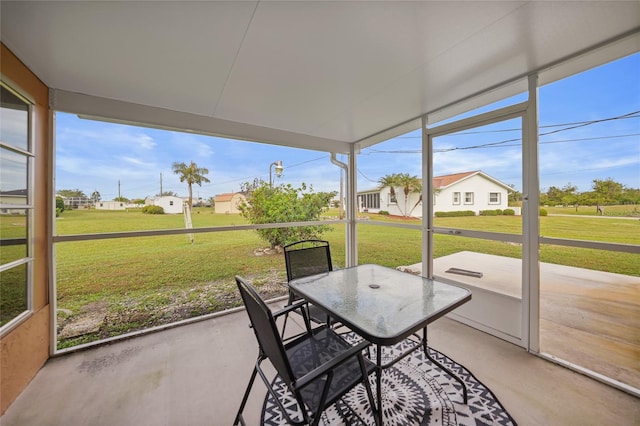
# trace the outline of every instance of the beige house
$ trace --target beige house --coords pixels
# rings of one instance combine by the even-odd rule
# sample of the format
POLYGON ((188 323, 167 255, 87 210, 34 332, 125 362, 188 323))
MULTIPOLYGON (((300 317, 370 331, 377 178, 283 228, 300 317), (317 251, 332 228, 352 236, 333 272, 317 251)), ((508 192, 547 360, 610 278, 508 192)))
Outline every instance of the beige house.
POLYGON ((230 214, 236 214, 240 213, 238 206, 241 201, 246 201, 246 197, 241 193, 227 193, 216 195, 215 200, 215 213, 230 214))

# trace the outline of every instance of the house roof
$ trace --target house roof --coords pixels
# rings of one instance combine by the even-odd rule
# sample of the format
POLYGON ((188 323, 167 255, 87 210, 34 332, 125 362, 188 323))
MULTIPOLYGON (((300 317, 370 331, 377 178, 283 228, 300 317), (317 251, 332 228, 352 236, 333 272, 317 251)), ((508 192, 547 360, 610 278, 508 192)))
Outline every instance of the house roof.
POLYGON ((527 75, 538 72, 541 85, 638 51, 640 2, 497 1, 353 2, 300 1, 110 2, 76 1, 29 2, 3 0, 0 4, 0 39, 51 89, 50 102, 54 109, 90 117, 340 153, 348 153, 353 142, 357 149, 418 128, 423 114, 432 123, 527 90, 527 75))
POLYGON ((215 196, 215 202, 225 202, 232 201, 233 197, 237 195, 242 195, 239 193, 226 193, 222 194, 219 194, 215 196))
MULTIPOLYGON (((465 172, 447 175, 437 176, 433 177, 433 185, 434 189, 443 189, 476 175, 480 175, 498 185, 503 187, 509 191, 513 191, 513 188, 481 171, 468 171, 470 172, 465 172)), ((373 189, 362 191, 358 191, 358 194, 362 194, 375 192, 379 192, 381 188, 373 189)), ((422 179, 420 179, 420 183, 422 183, 422 179)))
POLYGON ((438 189, 447 187, 470 176, 477 174, 480 171, 469 171, 471 172, 466 172, 447 175, 433 177, 433 184, 434 188, 438 189))
POLYGON ((496 179, 481 171, 471 171, 467 172, 454 174, 435 177, 433 179, 433 184, 435 189, 443 189, 468 179, 474 176, 479 175, 489 180, 498 185, 503 187, 509 191, 513 191, 513 188, 497 179, 496 179))

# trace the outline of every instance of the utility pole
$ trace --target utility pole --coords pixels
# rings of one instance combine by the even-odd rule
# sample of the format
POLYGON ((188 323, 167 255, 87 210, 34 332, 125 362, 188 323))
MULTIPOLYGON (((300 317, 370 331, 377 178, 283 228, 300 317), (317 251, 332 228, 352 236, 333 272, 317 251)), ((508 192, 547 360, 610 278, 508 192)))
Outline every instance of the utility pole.
POLYGON ((161 198, 163 193, 162 182, 162 171, 160 174, 160 191, 159 195, 161 198))
POLYGON ((118 197, 119 201, 121 197, 120 186, 120 180, 118 180, 118 197))

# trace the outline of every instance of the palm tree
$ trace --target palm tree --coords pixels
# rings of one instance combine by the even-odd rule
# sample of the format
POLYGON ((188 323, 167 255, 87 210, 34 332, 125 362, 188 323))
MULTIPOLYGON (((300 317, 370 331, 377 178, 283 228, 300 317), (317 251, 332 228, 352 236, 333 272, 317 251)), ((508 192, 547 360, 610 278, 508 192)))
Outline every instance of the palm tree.
POLYGON ((208 169, 199 167, 192 160, 189 165, 188 165, 183 162, 174 162, 172 166, 173 171, 175 174, 180 175, 180 182, 187 182, 189 197, 189 206, 193 208, 192 201, 192 186, 194 183, 201 186, 203 182, 210 182, 210 180, 204 176, 209 173, 208 169))
POLYGON ((401 189, 404 196, 404 210, 399 208, 404 217, 408 217, 415 208, 422 200, 422 184, 420 179, 416 176, 412 176, 407 173, 396 173, 394 174, 386 175, 379 180, 380 188, 389 187, 391 196, 395 198, 397 203, 396 188, 401 189), (412 211, 407 211, 407 205, 410 193, 419 193, 420 195, 418 200, 411 210, 412 211))
POLYGON ((397 175, 396 180, 396 185, 403 189, 402 190, 404 195, 404 209, 403 216, 408 217, 422 199, 422 183, 420 179, 416 176, 412 176, 407 173, 402 173, 397 175), (412 207, 411 211, 407 211, 407 204, 409 197, 410 193, 419 193, 420 195, 418 200, 414 206, 412 207))
POLYGON ((380 184, 380 189, 384 188, 385 187, 389 187, 391 196, 395 199, 396 195, 395 191, 395 187, 397 184, 397 180, 398 174, 389 174, 391 175, 386 175, 379 179, 378 183, 380 184))

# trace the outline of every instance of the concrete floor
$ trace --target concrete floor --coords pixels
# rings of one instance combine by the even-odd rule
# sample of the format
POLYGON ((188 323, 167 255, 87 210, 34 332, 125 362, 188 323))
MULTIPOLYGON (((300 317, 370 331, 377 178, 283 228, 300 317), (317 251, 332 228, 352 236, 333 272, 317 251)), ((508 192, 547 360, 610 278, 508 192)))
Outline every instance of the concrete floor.
MULTIPOLYGON (((540 293, 540 351, 580 366, 640 390, 640 278, 631 276, 547 263, 540 263, 541 284, 540 293)), ((479 288, 483 288, 520 299, 522 293, 521 280, 521 261, 517 259, 466 251, 434 259, 434 274, 479 288), (481 278, 448 273, 447 269, 456 267, 483 273, 481 278)), ((404 268, 420 274, 421 264, 416 264, 404 268)))
MULTIPOLYGON (((231 425, 255 360, 257 347, 244 310, 211 319, 51 359, 0 419, 1 426, 45 425, 158 425, 231 425)), ((640 425, 640 399, 530 354, 516 346, 446 318, 442 318, 429 326, 429 344, 468 368, 480 380, 490 388, 520 425, 640 425)), ((265 388, 259 383, 254 389, 245 416, 248 424, 258 424, 265 388)))

